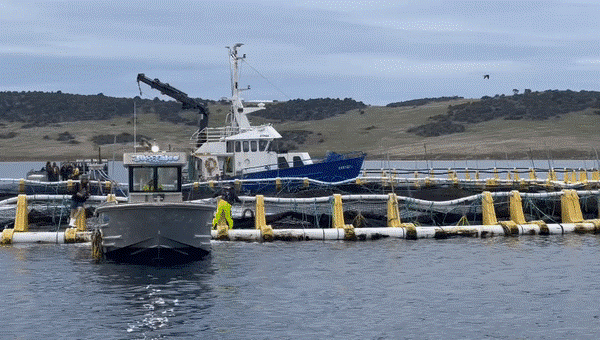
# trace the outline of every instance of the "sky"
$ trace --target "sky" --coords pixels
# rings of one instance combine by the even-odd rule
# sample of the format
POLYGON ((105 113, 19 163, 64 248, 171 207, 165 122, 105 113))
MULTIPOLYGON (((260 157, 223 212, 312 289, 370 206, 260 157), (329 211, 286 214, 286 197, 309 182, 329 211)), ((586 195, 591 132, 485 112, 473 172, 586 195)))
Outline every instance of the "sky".
MULTIPOLYGON (((374 105, 428 97, 457 96, 472 98, 513 93, 513 89, 539 91, 549 90, 600 91, 600 1, 400 1, 282 1, 240 0, 170 1, 130 0, 124 1, 0 0, 0 91, 37 91, 131 97, 141 94, 136 79, 138 73, 166 82, 193 97, 216 100, 230 96, 230 76, 227 46, 243 42, 239 52, 247 57, 242 64, 240 84, 252 88, 242 94, 245 100, 277 100, 323 98, 350 98, 374 105)), ((141 83, 142 98, 170 99, 141 83)))

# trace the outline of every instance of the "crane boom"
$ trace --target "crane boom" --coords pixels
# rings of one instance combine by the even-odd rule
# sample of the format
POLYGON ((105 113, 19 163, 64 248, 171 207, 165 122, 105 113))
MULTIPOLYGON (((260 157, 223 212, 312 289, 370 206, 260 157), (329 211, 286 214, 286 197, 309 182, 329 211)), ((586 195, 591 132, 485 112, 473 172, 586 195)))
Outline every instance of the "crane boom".
MULTIPOLYGON (((168 96, 182 103, 182 109, 193 109, 198 110, 198 114, 200 115, 198 124, 199 131, 202 132, 208 125, 208 112, 203 104, 195 99, 191 98, 185 93, 173 87, 167 83, 163 83, 158 79, 151 79, 147 77, 141 72, 137 77, 138 84, 142 82, 159 91, 163 94, 168 96)), ((200 137, 206 134, 199 133, 197 144, 198 147, 206 141, 206 137, 200 137)))

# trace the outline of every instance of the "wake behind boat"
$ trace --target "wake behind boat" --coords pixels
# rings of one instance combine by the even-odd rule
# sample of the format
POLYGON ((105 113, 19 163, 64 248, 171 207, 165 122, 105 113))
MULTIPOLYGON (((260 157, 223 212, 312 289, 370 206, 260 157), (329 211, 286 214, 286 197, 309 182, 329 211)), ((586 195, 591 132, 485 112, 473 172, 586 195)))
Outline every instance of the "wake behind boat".
POLYGON ((144 153, 124 153, 124 166, 128 168, 129 182, 129 202, 124 204, 108 203, 97 208, 99 219, 103 254, 109 259, 126 262, 159 264, 188 262, 201 259, 210 252, 210 223, 215 207, 210 205, 183 201, 181 189, 182 185, 182 167, 187 164, 186 154, 182 152, 144 152, 144 153))

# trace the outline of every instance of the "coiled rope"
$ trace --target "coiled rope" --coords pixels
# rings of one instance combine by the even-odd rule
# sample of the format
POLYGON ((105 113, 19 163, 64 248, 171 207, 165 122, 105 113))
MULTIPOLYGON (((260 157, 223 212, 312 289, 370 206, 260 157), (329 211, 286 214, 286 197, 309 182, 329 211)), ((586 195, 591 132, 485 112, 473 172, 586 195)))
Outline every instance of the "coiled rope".
POLYGON ((97 262, 101 261, 103 259, 102 242, 102 235, 100 231, 101 230, 96 229, 92 232, 91 237, 91 244, 92 258, 97 262))

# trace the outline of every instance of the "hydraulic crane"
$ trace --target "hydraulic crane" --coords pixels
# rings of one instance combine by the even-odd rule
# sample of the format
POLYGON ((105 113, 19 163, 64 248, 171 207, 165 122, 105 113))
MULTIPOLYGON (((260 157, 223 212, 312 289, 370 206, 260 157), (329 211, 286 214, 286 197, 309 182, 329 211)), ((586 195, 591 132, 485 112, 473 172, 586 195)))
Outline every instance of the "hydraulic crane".
POLYGON ((138 86, 140 82, 142 82, 159 91, 163 94, 168 96, 182 103, 182 109, 189 109, 198 110, 199 117, 198 128, 199 130, 197 143, 197 147, 201 146, 206 140, 206 134, 202 132, 208 125, 208 112, 203 104, 195 99, 191 98, 185 93, 173 87, 167 83, 163 83, 158 79, 151 79, 147 77, 142 73, 137 75, 138 86))

